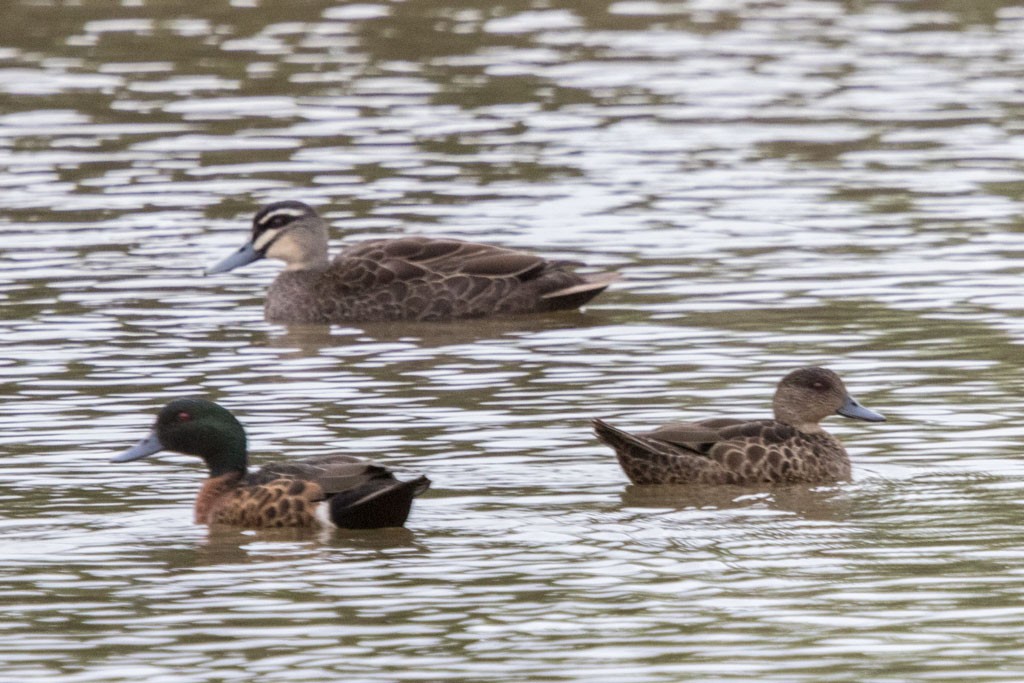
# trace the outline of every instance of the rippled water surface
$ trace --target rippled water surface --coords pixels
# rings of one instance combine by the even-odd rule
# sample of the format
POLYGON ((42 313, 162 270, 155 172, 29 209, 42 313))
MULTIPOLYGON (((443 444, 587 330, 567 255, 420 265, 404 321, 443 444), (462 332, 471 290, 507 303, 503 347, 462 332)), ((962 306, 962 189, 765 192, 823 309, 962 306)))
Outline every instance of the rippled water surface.
POLYGON ((0 5, 0 364, 5 398, 0 405, 0 680, 90 681, 334 680, 783 681, 1019 680, 1024 673, 1024 464, 1023 271, 1024 267, 1024 11, 1015 2, 669 0, 452 2, 4 0, 0 5), (210 278, 201 272, 243 242, 255 208, 277 198, 313 203, 332 223, 334 243, 378 235, 446 235, 529 249, 625 275, 583 313, 481 323, 288 329, 262 322, 262 293, 280 266, 269 262, 210 278), (117 466, 107 459, 145 433, 158 406, 180 394, 204 394, 235 410, 249 430, 254 460, 348 451, 427 473, 435 483, 401 531, 302 533, 211 530, 191 524, 191 503, 204 473, 194 459, 177 455, 117 466), (855 482, 825 488, 688 492, 630 487, 611 455, 588 431, 592 415, 643 428, 672 419, 767 413, 774 384, 790 368, 811 363, 833 366, 860 400, 891 418, 886 424, 830 420, 854 458, 855 482))

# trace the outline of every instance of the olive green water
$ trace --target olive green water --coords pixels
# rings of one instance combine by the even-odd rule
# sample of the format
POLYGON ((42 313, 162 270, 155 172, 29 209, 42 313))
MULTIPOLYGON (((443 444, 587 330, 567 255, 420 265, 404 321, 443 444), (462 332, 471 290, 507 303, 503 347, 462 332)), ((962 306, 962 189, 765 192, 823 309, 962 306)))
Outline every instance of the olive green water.
POLYGON ((0 4, 0 442, 0 681, 742 681, 1012 681, 1024 678, 1024 317, 1024 47, 1024 11, 1013 2, 585 1, 335 3, 326 1, 6 0, 0 4), (262 293, 279 266, 268 262, 211 278, 200 273, 244 241, 252 211, 270 199, 301 199, 319 207, 334 226, 334 242, 377 235, 441 234, 527 249, 621 271, 626 278, 582 313, 463 325, 288 329, 262 322, 262 293), (428 473, 435 486, 415 507, 405 532, 295 534, 204 529, 191 524, 191 503, 203 472, 182 455, 114 466, 107 458, 141 437, 167 397, 201 393, 231 407, 249 428, 255 459, 349 451, 428 473), (806 363, 826 364, 843 374, 854 396, 891 419, 886 425, 830 420, 854 457, 855 482, 831 488, 693 493, 635 490, 587 428, 590 415, 641 428, 676 418, 764 414, 780 375, 806 363))

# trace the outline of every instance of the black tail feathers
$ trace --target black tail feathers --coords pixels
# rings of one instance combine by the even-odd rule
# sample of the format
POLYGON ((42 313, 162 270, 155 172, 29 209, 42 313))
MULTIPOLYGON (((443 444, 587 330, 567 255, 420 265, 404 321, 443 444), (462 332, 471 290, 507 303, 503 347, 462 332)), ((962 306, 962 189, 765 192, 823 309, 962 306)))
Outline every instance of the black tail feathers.
POLYGON ((337 527, 351 529, 368 529, 403 526, 409 514, 413 498, 428 489, 431 481, 422 476, 410 481, 401 481, 391 478, 371 480, 360 486, 337 493, 328 500, 330 519, 337 527))

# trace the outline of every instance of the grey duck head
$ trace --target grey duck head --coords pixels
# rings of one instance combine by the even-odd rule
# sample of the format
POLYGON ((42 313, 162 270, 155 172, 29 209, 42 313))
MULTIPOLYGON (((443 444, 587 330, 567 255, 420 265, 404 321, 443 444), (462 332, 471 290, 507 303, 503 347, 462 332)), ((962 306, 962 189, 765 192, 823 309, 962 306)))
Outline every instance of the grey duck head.
POLYGON ((814 366, 798 369, 788 374, 779 383, 773 401, 773 408, 776 420, 793 426, 805 432, 820 431, 819 422, 832 414, 873 422, 885 421, 884 416, 863 406, 850 396, 840 377, 834 371, 814 366))
POLYGON ((215 265, 206 270, 206 275, 226 272, 264 258, 274 258, 286 262, 286 270, 301 270, 326 268, 328 264, 328 233, 326 224, 312 207, 297 201, 282 201, 269 204, 260 209, 253 218, 252 237, 245 245, 215 265))

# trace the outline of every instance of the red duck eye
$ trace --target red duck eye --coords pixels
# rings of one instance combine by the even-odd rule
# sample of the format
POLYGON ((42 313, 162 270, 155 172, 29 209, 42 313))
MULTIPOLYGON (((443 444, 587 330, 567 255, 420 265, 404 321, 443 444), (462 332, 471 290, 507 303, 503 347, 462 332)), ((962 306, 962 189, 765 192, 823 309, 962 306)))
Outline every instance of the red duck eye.
POLYGON ((178 422, 186 422, 191 420, 192 416, 187 412, 182 411, 177 414, 176 418, 178 422))

